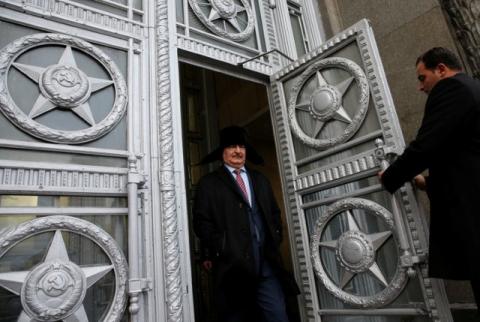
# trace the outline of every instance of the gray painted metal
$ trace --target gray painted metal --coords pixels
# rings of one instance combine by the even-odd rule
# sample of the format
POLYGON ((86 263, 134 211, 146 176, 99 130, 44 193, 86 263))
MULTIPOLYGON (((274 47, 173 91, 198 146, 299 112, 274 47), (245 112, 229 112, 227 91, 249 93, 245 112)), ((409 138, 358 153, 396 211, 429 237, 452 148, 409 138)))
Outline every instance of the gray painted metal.
POLYGON ((334 296, 339 298, 346 303, 365 308, 382 307, 396 299, 404 288, 407 282, 406 267, 397 264, 396 273, 388 283, 376 262, 376 252, 391 235, 398 245, 401 238, 400 233, 394 223, 394 218, 390 212, 376 203, 366 199, 358 198, 344 198, 332 204, 321 215, 316 222, 314 231, 311 235, 311 241, 312 259, 315 271, 325 286, 334 296), (359 296, 343 290, 346 285, 359 273, 368 271, 386 287, 382 291, 368 296, 359 296), (354 209, 363 209, 385 222, 388 230, 371 234, 362 232, 351 212, 354 209), (317 251, 321 246, 335 250, 337 260, 344 269, 341 279, 341 285, 337 285, 329 276, 320 257, 321 252, 317 251), (342 234, 338 240, 325 241, 321 240, 329 224, 335 216, 346 211, 348 218, 348 231, 342 234))
POLYGON ((2 59, 0 63, 0 109, 7 118, 18 127, 29 134, 51 142, 71 144, 85 143, 96 139, 111 131, 124 115, 126 104, 126 84, 118 68, 112 60, 99 49, 86 42, 77 38, 60 34, 37 34, 23 37, 4 47, 0 52, 2 59), (38 84, 41 93, 37 99, 28 116, 19 108, 10 96, 8 90, 7 75, 12 65, 38 84), (69 109, 88 123, 91 127, 75 131, 69 131, 54 129, 33 120, 39 115, 56 108, 69 109), (46 68, 16 63, 15 59, 22 53, 35 47, 59 44, 65 45, 65 50, 59 62, 46 68), (93 118, 88 102, 92 93, 110 85, 114 84, 116 95, 114 104, 109 114, 97 124, 93 118), (91 55, 109 71, 112 80, 97 79, 89 77, 77 67, 71 51, 72 47, 77 48, 91 55))
MULTIPOLYGON (((396 299, 408 283, 415 283, 408 278, 415 275, 419 277, 425 310, 410 310, 408 315, 427 312, 433 321, 452 321, 449 311, 438 309, 449 306, 441 283, 427 278, 424 260, 428 230, 409 185, 402 188, 401 197, 390 205, 381 205, 364 197, 382 193, 381 187, 376 180, 369 180, 381 169, 379 155, 385 153, 400 153, 403 149, 404 143, 371 28, 367 21, 363 20, 327 41, 322 45, 272 75, 270 91, 274 129, 282 174, 286 206, 290 237, 293 249, 296 275, 302 289, 304 319, 320 320, 319 312, 330 312, 328 308, 320 306, 319 296, 322 291, 316 287, 316 281, 325 286, 333 296, 348 304, 367 308, 374 307, 388 315, 393 314, 388 304, 396 299), (373 261, 379 245, 388 238, 389 232, 380 232, 373 236, 362 232, 351 213, 359 208, 382 217, 394 238, 399 257, 389 259, 397 264, 397 273, 388 281, 373 261), (349 293, 343 289, 353 277, 370 270, 373 277, 383 286, 381 293, 371 293, 360 295, 349 293), (335 250, 334 260, 343 267, 339 282, 333 281, 325 271, 325 259, 321 259, 320 248, 335 250), (345 213, 349 223, 339 238, 330 241, 321 236, 341 213, 345 213), (348 68, 341 68, 333 62, 345 59, 353 60, 360 70, 354 73, 348 68), (358 105, 369 116, 352 118, 352 93, 356 93, 359 104, 353 105, 358 112, 358 105), (353 73, 361 86, 355 91, 348 79, 353 73), (313 210, 319 213, 312 233, 310 216, 313 210), (306 197, 320 195, 323 191, 329 191, 329 196, 312 201, 306 197), (375 148, 375 140, 380 137, 386 144, 375 148), (350 126, 360 126, 352 133, 347 133, 350 126), (330 124, 329 132, 334 134, 323 134, 324 128, 330 124), (322 67, 328 65, 329 71, 323 71, 322 67), (357 188, 355 182, 364 182, 357 188), (351 187, 342 193, 345 185, 351 187), (393 214, 384 208, 393 209, 393 214), (354 196, 362 199, 350 199, 354 196), (336 135, 343 139, 336 140, 336 135), (378 123, 372 122, 376 118, 378 123), (325 141, 318 140, 325 137, 325 141)), ((349 310, 339 309, 334 312, 349 314, 349 310)), ((374 311, 368 308, 362 315, 374 311)))
MULTIPOLYGON (((148 192, 138 189, 144 179, 139 170, 146 162, 131 162, 131 166, 127 168, 128 155, 141 155, 149 144, 147 135, 148 126, 139 126, 141 119, 150 119, 143 114, 149 107, 142 103, 144 95, 141 91, 139 75, 148 80, 149 67, 140 61, 146 57, 139 48, 148 49, 143 43, 145 25, 134 20, 131 9, 128 18, 122 18, 115 14, 68 1, 43 2, 31 1, 2 1, 0 15, 1 21, 11 21, 27 27, 30 33, 50 31, 54 33, 30 34, 1 49, 2 73, 2 112, 19 127, 27 125, 27 133, 53 143, 38 142, 35 138, 1 139, 0 145, 7 149, 21 149, 26 154, 40 151, 44 162, 34 162, 19 160, 0 160, 0 191, 12 194, 42 195, 113 196, 128 197, 129 208, 55 208, 2 208, 1 213, 13 217, 24 214, 48 215, 47 217, 19 225, 29 230, 22 230, 21 238, 27 239, 39 231, 68 230, 89 238, 107 252, 113 251, 112 238, 102 233, 100 228, 93 224, 78 224, 84 221, 71 217, 50 215, 95 215, 105 217, 129 214, 129 253, 131 272, 127 277, 127 265, 120 249, 111 256, 112 267, 123 275, 116 280, 116 296, 104 321, 117 321, 122 318, 127 299, 127 286, 130 294, 130 320, 154 321, 153 314, 147 314, 147 302, 151 297, 142 295, 151 288, 151 282, 140 273, 152 272, 151 262, 145 242, 151 243, 152 233, 145 240, 139 236, 145 229, 145 222, 139 213, 146 214, 148 210, 148 192), (105 120, 97 123, 90 117, 86 107, 77 112, 91 127, 85 131, 65 133, 41 126, 27 117, 23 117, 22 112, 13 105, 6 89, 15 84, 7 84, 6 74, 10 68, 18 70, 38 84, 42 97, 56 106, 73 110, 87 103, 92 93, 102 86, 114 86, 114 106, 105 120), (33 65, 29 66, 19 64, 14 60, 21 54, 37 46, 64 46, 63 60, 54 66, 40 70, 33 65), (128 132, 114 131, 118 137, 128 136, 128 151, 90 147, 88 142, 95 142, 102 136, 109 136, 125 114, 128 99, 128 132), (76 66, 70 51, 70 46, 82 52, 103 66, 110 78, 106 82, 91 78, 76 66), (125 76, 115 64, 113 59, 86 40, 102 45, 109 54, 128 50, 128 81, 123 80, 125 76), (68 92, 68 86, 56 87, 54 80, 57 75, 69 74, 80 86, 78 92, 68 92), (49 153, 62 156, 63 161, 47 162, 49 153), (94 162, 95 158, 109 160, 110 166, 94 162), (84 143, 82 147, 67 145, 73 143, 84 143), (143 204, 135 203, 139 198, 143 204), (88 163, 76 162, 81 159, 88 163), (140 142, 145 137, 148 142, 140 142)), ((41 317, 35 315, 38 307, 44 307, 42 300, 31 302, 28 295, 22 302, 25 312, 19 317, 19 321, 30 321, 32 314, 38 320, 86 321, 85 309, 81 305, 84 292, 93 282, 92 277, 102 277, 90 269, 85 273, 83 267, 79 269, 64 256, 61 265, 63 277, 70 277, 77 287, 74 292, 77 297, 62 298, 64 308, 61 316, 51 310, 41 317)), ((3 231, 0 235, 4 247, 12 245, 11 240, 4 242, 3 238, 10 238, 11 231, 3 231)), ((45 105, 38 105, 31 118, 40 110, 45 105)), ((48 269, 49 262, 40 267, 43 271, 48 269)), ((53 247, 50 254, 58 252, 59 247, 53 247)), ((27 281, 40 278, 33 274, 27 281)), ((24 285, 37 286, 29 282, 24 285)), ((31 271, 38 274, 38 268, 31 271)), ((152 310, 159 309, 152 305, 152 310)))
POLYGON ((5 231, 0 234, 0 258, 19 242, 44 232, 55 231, 54 237, 43 262, 35 267, 30 271, 0 273, 0 286, 5 288, 20 296, 24 312, 21 315, 19 321, 54 321, 59 320, 88 322, 83 303, 86 290, 112 269, 115 274, 115 293, 113 301, 103 320, 105 322, 115 322, 121 320, 126 306, 127 272, 127 264, 124 256, 114 239, 99 227, 86 221, 77 218, 64 216, 49 216, 24 223, 5 231), (105 266, 92 265, 80 267, 69 259, 61 231, 68 231, 90 239, 99 246, 109 258, 111 265, 105 266))

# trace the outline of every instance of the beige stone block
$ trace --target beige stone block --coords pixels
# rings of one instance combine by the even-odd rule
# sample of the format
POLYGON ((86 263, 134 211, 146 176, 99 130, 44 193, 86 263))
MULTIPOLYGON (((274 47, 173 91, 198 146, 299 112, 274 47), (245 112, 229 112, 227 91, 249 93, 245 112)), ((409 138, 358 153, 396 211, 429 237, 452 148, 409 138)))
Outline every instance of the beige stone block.
POLYGON ((423 14, 403 25, 399 28, 385 36, 377 39, 377 43, 397 112, 406 141, 408 142, 414 138, 423 116, 426 95, 418 91, 415 68, 415 63, 418 56, 430 48, 436 46, 443 46, 455 50, 454 40, 450 34, 442 13, 441 9, 437 7, 423 14))
POLYGON ((437 0, 404 0, 400 1, 396 0, 339 0, 335 2, 342 19, 344 29, 361 19, 366 18, 370 20, 378 36, 381 37, 399 28, 407 22, 416 18, 439 6, 437 0))

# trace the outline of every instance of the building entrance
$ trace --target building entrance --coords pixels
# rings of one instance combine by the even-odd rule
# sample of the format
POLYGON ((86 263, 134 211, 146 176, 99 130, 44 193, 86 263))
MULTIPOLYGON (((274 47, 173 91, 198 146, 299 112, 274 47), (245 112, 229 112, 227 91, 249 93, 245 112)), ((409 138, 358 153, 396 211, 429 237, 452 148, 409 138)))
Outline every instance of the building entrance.
MULTIPOLYGON (((393 196, 387 193, 378 181, 377 172, 389 165, 388 161, 403 149, 404 144, 371 28, 367 21, 360 21, 330 42, 270 75, 269 82, 249 82, 185 64, 180 66, 184 148, 185 154, 187 196, 191 207, 197 181, 202 175, 212 170, 214 166, 198 166, 200 159, 218 145, 218 129, 234 124, 246 127, 253 143, 268 162, 263 170, 273 183, 279 203, 283 204, 290 245, 285 245, 284 256, 294 271, 302 293, 298 298, 298 308, 302 321, 364 321, 393 322, 402 319, 409 321, 451 321, 442 283, 428 278, 426 271, 427 228, 411 187, 407 184, 399 195, 393 196)), ((209 275, 200 269, 200 252, 194 233, 190 232, 190 242, 194 304, 198 321, 214 321, 211 303, 209 275)))
MULTIPOLYGON (((260 166, 248 165, 257 169, 267 176, 271 183, 279 206, 283 209, 283 200, 271 120, 268 104, 267 90, 265 85, 244 80, 188 64, 180 64, 182 113, 184 138, 187 194, 189 207, 189 220, 192 272, 193 291, 195 310, 195 321, 216 321, 211 294, 211 275, 202 269, 199 243, 194 233, 191 225, 193 200, 198 180, 205 174, 218 167, 219 163, 199 165, 200 160, 217 146, 219 129, 232 125, 237 125, 246 129, 251 143, 264 159, 266 164, 260 166)), ((281 251, 283 259, 287 269, 291 270, 291 259, 288 238, 284 238, 281 251)), ((288 236, 284 210, 282 217, 284 231, 282 236, 288 236)), ((291 303, 291 311, 294 316, 296 309, 296 303, 291 303)))

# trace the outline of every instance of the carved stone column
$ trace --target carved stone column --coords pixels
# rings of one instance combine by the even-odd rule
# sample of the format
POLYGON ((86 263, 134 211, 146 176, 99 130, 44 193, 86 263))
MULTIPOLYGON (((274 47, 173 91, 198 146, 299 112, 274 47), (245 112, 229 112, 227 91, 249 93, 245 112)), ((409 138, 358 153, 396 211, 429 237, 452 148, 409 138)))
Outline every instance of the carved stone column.
POLYGON ((473 77, 480 78, 480 0, 440 0, 441 5, 449 17, 457 37, 466 55, 467 60, 472 70, 473 77))
POLYGON ((171 99, 171 89, 169 45, 168 0, 156 0, 155 5, 156 60, 157 100, 159 117, 157 122, 159 131, 159 136, 160 168, 159 172, 162 222, 164 251, 165 281, 165 290, 168 322, 183 322, 182 284, 180 266, 180 254, 177 217, 174 169, 173 121, 171 99))

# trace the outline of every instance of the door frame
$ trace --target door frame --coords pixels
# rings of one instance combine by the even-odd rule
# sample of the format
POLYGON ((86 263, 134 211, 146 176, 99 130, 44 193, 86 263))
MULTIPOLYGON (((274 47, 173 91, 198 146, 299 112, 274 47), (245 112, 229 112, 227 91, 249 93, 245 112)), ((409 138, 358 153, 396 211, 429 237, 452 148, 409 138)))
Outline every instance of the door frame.
MULTIPOLYGON (((171 88, 172 97, 171 101, 172 115, 172 125, 174 133, 173 143, 175 147, 174 152, 176 174, 175 178, 176 186, 177 204, 178 232, 180 261, 182 269, 181 276, 181 283, 185 291, 184 298, 184 316, 190 316, 190 321, 194 321, 194 306, 193 293, 188 291, 193 287, 192 282, 190 242, 188 223, 188 207, 184 153, 184 146, 183 127, 181 114, 182 108, 180 95, 181 91, 179 65, 181 63, 192 65, 212 71, 230 76, 250 82, 256 83, 264 86, 266 95, 269 98, 268 90, 269 84, 269 79, 267 75, 255 72, 236 66, 219 62, 201 55, 197 55, 177 49, 175 47, 177 61, 171 65, 171 88)), ((269 105, 271 107, 271 102, 268 98, 269 105)))

